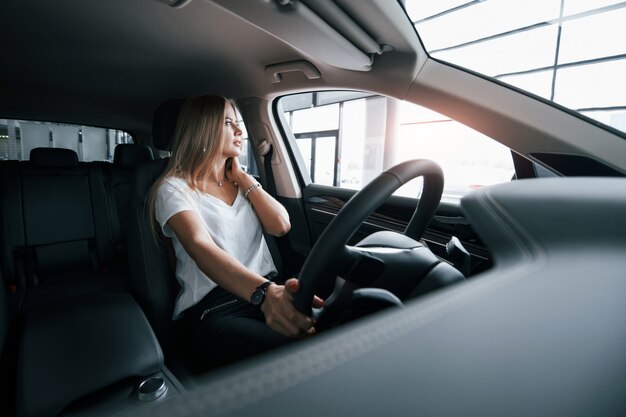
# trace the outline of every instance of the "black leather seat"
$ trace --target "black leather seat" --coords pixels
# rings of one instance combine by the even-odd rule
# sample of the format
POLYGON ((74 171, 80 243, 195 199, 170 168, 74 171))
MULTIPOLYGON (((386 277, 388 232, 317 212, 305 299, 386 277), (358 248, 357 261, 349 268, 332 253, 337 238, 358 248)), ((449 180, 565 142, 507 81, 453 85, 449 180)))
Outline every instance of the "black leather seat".
MULTIPOLYGON (((164 158, 145 162, 136 169, 131 194, 128 239, 129 270, 133 288, 136 296, 166 352, 176 350, 175 341, 177 333, 172 317, 175 298, 179 289, 175 278, 173 254, 167 240, 157 237, 150 226, 146 202, 149 189, 164 171, 170 158, 164 158)), ((184 100, 167 100, 156 109, 153 121, 153 146, 158 149, 169 151, 177 120, 184 100)))
POLYGON ((141 144, 119 144, 115 147, 113 163, 115 167, 122 169, 135 169, 144 162, 149 160, 153 160, 154 158, 153 152, 149 146, 141 144))
POLYGON ((116 249, 113 265, 122 269, 127 268, 127 242, 128 220, 130 209, 130 202, 132 183, 135 170, 144 162, 154 160, 152 149, 144 144, 119 144, 115 147, 113 163, 101 162, 99 164, 103 172, 109 205, 109 210, 115 249, 116 249))
MULTIPOLYGON (((2 404, 3 415, 13 415, 15 412, 15 398, 16 392, 15 388, 16 374, 15 362, 17 347, 17 337, 14 335, 16 326, 12 321, 9 314, 10 309, 7 300, 5 286, 1 284, 0 289, 0 404, 2 404)), ((0 284, 2 281, 2 275, 0 272, 0 284)))
MULTIPOLYGON (((163 353, 143 313, 130 295, 121 293, 95 292, 67 298, 48 303, 44 306, 33 306, 24 314, 18 354, 17 375, 17 416, 54 416, 85 398, 103 390, 117 390, 123 392, 115 401, 128 402, 141 380, 161 371, 163 367, 163 353)), ((89 409, 107 401, 94 396, 80 403, 80 409, 89 409)))
POLYGON ((22 299, 26 309, 32 304, 38 305, 58 298, 106 288, 124 288, 127 282, 126 276, 109 271, 115 251, 110 219, 107 210, 107 196, 100 166, 90 163, 80 163, 75 151, 59 148, 37 148, 32 150, 30 161, 7 161, 3 166, 1 206, 2 216, 2 247, 0 261, 5 280, 15 292, 12 296, 19 311, 22 299))
MULTIPOLYGON (((99 163, 79 163, 76 153, 69 149, 33 149, 30 161, 4 161, 0 166, 0 220, 0 265, 5 284, 0 295, 0 339, 2 350, 0 361, 3 415, 38 416, 88 410, 88 414, 98 414, 93 410, 108 411, 142 405, 136 394, 138 383, 156 373, 163 375, 168 372, 164 366, 161 348, 143 312, 125 288, 128 277, 111 272, 107 267, 113 260, 113 244, 110 212, 106 203, 108 196, 99 163), (11 290, 8 301, 4 296, 4 287, 11 290)), ((168 374, 170 384, 175 380, 168 374)))

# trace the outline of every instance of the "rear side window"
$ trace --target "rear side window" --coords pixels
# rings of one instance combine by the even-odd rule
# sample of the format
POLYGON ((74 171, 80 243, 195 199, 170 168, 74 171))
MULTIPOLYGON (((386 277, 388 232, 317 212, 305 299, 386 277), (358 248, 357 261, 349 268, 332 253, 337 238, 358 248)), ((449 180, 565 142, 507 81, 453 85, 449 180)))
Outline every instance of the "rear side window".
MULTIPOLYGON (((444 197, 455 201, 472 190, 485 186, 510 181, 515 173, 512 155, 510 149, 490 138, 456 121, 415 104, 377 95, 346 91, 306 93, 283 97, 280 101, 288 126, 295 138, 295 151, 300 153, 305 166, 301 168, 302 173, 317 184, 359 190, 385 170, 401 162, 411 159, 430 159, 440 164, 444 172, 445 180, 444 197)), ((417 197, 421 191, 421 179, 417 178, 397 190, 395 194, 410 197, 417 197)))
POLYGON ((112 161, 115 147, 119 144, 133 143, 131 135, 126 132, 119 130, 70 124, 6 119, 0 119, 0 160, 28 160, 31 149, 40 147, 64 148, 74 150, 78 155, 80 161, 112 161))

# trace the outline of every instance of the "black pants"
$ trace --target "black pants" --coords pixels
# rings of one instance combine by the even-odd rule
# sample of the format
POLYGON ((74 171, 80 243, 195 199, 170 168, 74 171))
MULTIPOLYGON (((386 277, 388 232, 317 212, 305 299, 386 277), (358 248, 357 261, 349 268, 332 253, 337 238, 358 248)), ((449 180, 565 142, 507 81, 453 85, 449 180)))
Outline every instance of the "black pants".
POLYGON ((260 309, 222 289, 218 287, 213 290, 198 303, 185 311, 182 316, 188 330, 192 332, 193 338, 199 345, 203 361, 210 368, 222 366, 284 345, 294 340, 276 332, 266 325, 264 316, 260 309))

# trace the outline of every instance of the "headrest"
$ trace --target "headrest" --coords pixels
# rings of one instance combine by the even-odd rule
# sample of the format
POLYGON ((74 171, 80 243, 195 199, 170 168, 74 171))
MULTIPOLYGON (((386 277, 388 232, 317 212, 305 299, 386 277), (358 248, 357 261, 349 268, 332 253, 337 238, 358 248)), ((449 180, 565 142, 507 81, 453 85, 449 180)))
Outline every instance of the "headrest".
POLYGON ((114 164, 122 168, 135 168, 145 161, 152 160, 154 159, 152 151, 148 146, 140 144, 119 144, 115 147, 114 156, 114 164))
POLYGON ((179 114, 185 101, 184 99, 171 99, 161 104, 154 113, 152 129, 153 145, 156 149, 165 150, 169 151, 171 148, 171 144, 179 114))
POLYGON ((74 167, 78 166, 78 156, 76 152, 70 149, 60 148, 47 148, 39 147, 31 150, 29 158, 33 165, 44 167, 74 167))

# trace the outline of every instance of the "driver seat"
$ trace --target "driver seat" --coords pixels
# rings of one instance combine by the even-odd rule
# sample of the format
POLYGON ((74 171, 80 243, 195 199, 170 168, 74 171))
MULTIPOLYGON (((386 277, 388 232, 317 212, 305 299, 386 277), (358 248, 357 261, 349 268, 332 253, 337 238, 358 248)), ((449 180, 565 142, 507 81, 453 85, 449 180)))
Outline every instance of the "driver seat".
MULTIPOLYGON (((179 289, 175 276, 175 260, 172 246, 168 239, 155 237, 148 219, 147 198, 151 186, 164 171, 170 158, 163 158, 144 162, 136 168, 131 187, 130 208, 128 223, 128 251, 130 278, 135 296, 147 317, 166 355, 175 347, 176 329, 172 320, 172 315, 175 299, 179 289)), ((155 111, 152 130, 154 147, 160 150, 169 151, 179 113, 184 103, 184 99, 173 99, 162 103, 155 111)))

